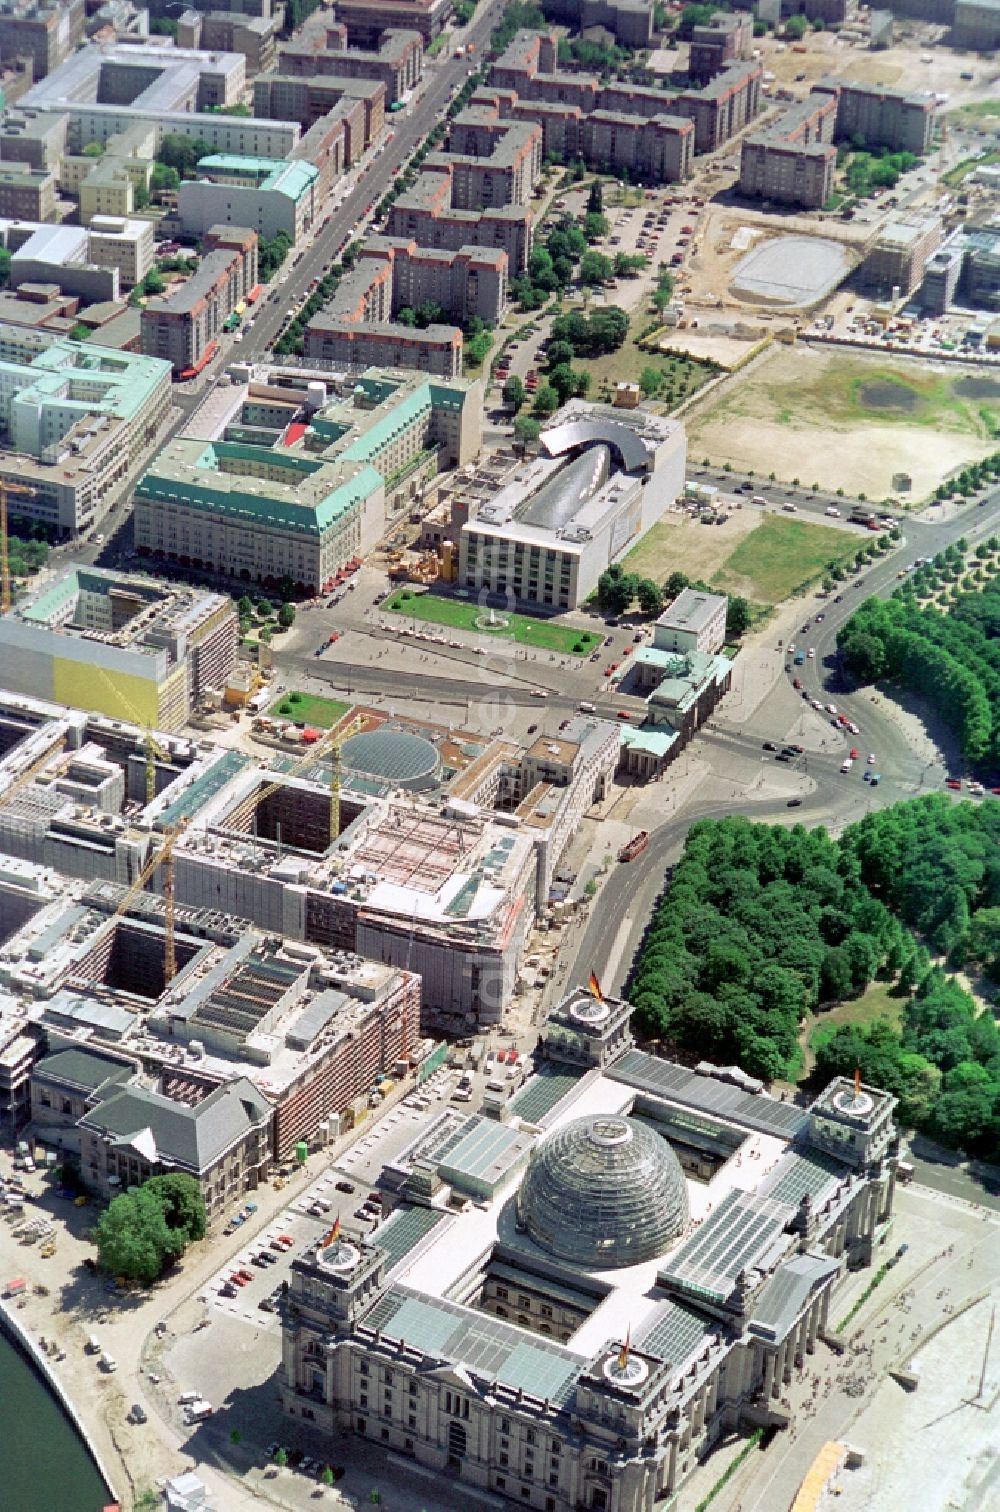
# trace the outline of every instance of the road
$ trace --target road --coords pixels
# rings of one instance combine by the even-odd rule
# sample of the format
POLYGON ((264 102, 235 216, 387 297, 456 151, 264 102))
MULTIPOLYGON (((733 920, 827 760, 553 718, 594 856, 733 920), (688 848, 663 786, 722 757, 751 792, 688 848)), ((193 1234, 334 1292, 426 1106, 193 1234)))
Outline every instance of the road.
MULTIPOLYGON (((257 359, 270 349, 285 318, 305 300, 311 280, 322 276, 337 256, 342 244, 350 238, 354 227, 364 221, 367 207, 378 203, 435 124, 443 119, 450 101, 470 72, 469 58, 456 59, 450 54, 439 62, 425 59, 425 76, 418 93, 404 111, 386 117, 395 133, 382 155, 371 157, 345 202, 330 215, 324 229, 300 257, 281 284, 274 284, 258 310, 252 328, 229 356, 244 361, 257 359)), ((454 39, 476 47, 476 58, 481 58, 504 7, 502 0, 481 0, 468 27, 454 39)))
MULTIPOLYGON (((688 828, 699 818, 751 813, 761 820, 838 828, 872 808, 886 806, 918 792, 940 789, 945 773, 940 767, 928 770, 915 756, 898 724, 874 702, 868 689, 851 689, 840 674, 836 649, 836 633, 866 596, 887 596, 896 585, 900 564, 912 561, 914 555, 933 555, 964 535, 972 546, 996 530, 1000 521, 1000 490, 994 490, 982 508, 971 506, 943 524, 906 521, 907 542, 846 586, 839 604, 831 597, 821 606, 822 623, 812 625, 801 643, 815 647, 817 657, 794 669, 810 695, 836 702, 865 732, 855 740, 877 754, 883 783, 874 791, 853 774, 847 781, 838 769, 848 741, 829 756, 809 752, 806 770, 817 786, 793 809, 785 797, 748 803, 744 796, 726 803, 693 801, 653 833, 648 848, 630 864, 617 866, 602 885, 567 977, 581 981, 608 961, 616 947, 619 960, 607 978, 616 992, 625 981, 668 867, 679 857, 688 828), (619 937, 623 919, 630 926, 623 946, 619 937)), ((785 740, 804 704, 786 672, 779 676, 748 722, 748 727, 737 732, 704 727, 694 742, 721 745, 746 755, 762 756, 762 739, 785 740)))

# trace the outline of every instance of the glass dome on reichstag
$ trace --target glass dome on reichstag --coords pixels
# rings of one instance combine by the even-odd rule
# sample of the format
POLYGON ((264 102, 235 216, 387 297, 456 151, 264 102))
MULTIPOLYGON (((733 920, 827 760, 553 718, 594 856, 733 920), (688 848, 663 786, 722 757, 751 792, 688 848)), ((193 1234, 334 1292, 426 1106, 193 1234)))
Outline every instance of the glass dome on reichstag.
POLYGON ((638 1264, 661 1255, 686 1226, 689 1214, 686 1183, 679 1161, 670 1146, 648 1126, 626 1117, 597 1115, 578 1118, 551 1133, 533 1152, 517 1198, 518 1220, 539 1246, 558 1257, 589 1268, 602 1270, 638 1264))

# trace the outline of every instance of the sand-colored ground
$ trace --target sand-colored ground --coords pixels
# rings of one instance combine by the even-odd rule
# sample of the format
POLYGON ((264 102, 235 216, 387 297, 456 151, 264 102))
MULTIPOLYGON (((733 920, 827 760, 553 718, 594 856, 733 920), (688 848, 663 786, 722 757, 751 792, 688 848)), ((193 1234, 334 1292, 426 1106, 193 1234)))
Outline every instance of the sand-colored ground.
POLYGON ((745 509, 732 513, 723 526, 702 525, 685 513, 667 513, 648 533, 627 559, 627 569, 661 582, 672 571, 682 571, 692 578, 707 581, 721 568, 738 543, 760 525, 762 516, 757 510, 745 509))
POLYGON ((802 344, 774 349, 743 374, 716 389, 687 419, 690 453, 766 475, 773 471, 780 479, 824 486, 881 498, 891 493, 894 473, 903 472, 912 476, 911 498, 922 498, 948 474, 993 449, 976 407, 950 401, 917 409, 912 415, 896 407, 890 411, 868 408, 858 397, 858 385, 877 381, 888 372, 905 374, 929 392, 962 376, 962 369, 917 362, 908 364, 896 357, 835 352, 802 344))

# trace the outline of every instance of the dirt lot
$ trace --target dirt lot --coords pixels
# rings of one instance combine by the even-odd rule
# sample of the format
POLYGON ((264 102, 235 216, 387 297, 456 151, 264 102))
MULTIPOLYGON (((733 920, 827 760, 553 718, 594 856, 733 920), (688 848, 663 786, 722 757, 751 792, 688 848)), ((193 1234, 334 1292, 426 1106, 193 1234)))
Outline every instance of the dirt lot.
POLYGON ((989 408, 996 417, 997 405, 981 406, 956 399, 952 385, 971 375, 962 369, 875 355, 841 353, 803 345, 775 348, 742 377, 724 384, 688 417, 690 453, 741 468, 835 488, 879 498, 891 493, 894 473, 903 471, 912 477, 912 497, 919 500, 952 471, 992 450, 983 410, 989 408))
POLYGON ((736 546, 760 524, 761 516, 757 511, 744 509, 733 513, 723 526, 703 526, 685 513, 669 513, 655 525, 626 559, 628 570, 661 581, 672 571, 680 570, 692 578, 707 581, 721 568, 736 546))

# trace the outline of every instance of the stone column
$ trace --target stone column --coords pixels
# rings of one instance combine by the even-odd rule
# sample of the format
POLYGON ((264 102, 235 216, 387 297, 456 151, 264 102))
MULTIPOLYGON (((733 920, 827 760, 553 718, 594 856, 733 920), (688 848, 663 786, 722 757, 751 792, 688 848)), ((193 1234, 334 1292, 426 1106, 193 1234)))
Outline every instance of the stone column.
POLYGON ((814 1354, 818 1333, 821 1304, 821 1298, 816 1298, 810 1308, 808 1317, 809 1321, 806 1349, 808 1353, 814 1354))

